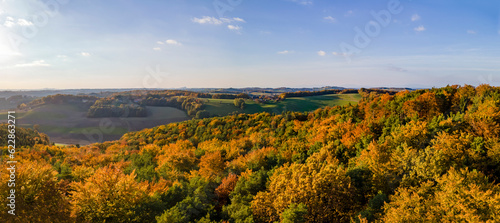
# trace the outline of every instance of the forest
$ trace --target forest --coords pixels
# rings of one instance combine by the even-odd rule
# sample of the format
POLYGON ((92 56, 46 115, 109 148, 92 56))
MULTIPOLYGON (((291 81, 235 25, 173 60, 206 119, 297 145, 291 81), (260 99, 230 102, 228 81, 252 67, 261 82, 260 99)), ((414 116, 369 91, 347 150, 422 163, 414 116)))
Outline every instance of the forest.
MULTIPOLYGON (((82 146, 53 146, 46 136, 34 129, 17 128, 16 216, 8 215, 6 205, 0 205, 0 222, 197 222, 201 223, 347 222, 500 222, 500 88, 484 85, 477 86, 453 86, 411 91, 403 91, 392 94, 374 91, 359 91, 363 98, 358 104, 323 108, 310 112, 297 112, 242 114, 190 120, 127 133, 119 140, 82 146)), ((9 192, 7 164, 2 162, 0 196, 7 197, 9 192)), ((144 103, 155 103, 163 97, 151 95, 144 103)), ((7 160, 8 149, 5 145, 0 151, 3 160, 7 160)), ((7 125, 1 125, 0 133, 7 131, 7 125)))

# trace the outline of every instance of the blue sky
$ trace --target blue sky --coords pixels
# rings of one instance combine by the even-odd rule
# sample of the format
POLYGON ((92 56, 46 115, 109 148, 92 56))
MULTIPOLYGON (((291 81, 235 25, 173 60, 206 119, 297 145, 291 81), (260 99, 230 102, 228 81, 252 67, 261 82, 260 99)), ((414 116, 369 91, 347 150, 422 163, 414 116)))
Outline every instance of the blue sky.
POLYGON ((326 86, 363 87, 389 86, 394 87, 438 87, 450 84, 481 84, 500 85, 500 2, 493 0, 466 1, 450 0, 386 0, 382 1, 298 0, 172 0, 165 1, 133 0, 108 1, 96 0, 0 0, 0 89, 81 88, 124 88, 233 87, 303 87, 326 86))

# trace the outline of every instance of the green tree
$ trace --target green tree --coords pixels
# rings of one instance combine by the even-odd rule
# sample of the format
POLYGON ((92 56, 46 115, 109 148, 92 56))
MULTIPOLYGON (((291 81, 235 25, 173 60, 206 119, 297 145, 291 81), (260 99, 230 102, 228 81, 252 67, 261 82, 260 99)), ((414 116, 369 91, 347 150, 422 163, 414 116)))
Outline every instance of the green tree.
POLYGON ((195 117, 197 119, 209 118, 210 117, 210 113, 208 111, 204 110, 199 110, 201 111, 197 111, 195 117))
POLYGON ((298 205, 293 203, 291 204, 290 204, 289 208, 284 211, 281 215, 280 220, 281 218, 281 223, 305 223, 306 221, 305 216, 308 212, 307 211, 307 206, 302 203, 298 204, 298 205))
POLYGON ((234 105, 242 110, 245 108, 245 100, 241 98, 237 98, 235 99, 234 100, 234 105))

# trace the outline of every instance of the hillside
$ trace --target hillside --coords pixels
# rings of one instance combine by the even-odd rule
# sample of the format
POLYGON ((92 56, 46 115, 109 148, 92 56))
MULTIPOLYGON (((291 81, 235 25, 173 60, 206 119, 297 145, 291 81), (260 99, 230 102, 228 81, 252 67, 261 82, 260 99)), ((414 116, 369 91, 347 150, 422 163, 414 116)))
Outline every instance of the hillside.
MULTIPOLYGON (((234 113, 245 113, 250 114, 262 112, 277 113, 288 111, 310 111, 327 106, 344 105, 349 103, 356 104, 360 99, 359 94, 343 94, 288 98, 281 100, 246 99, 244 109, 234 106, 234 99, 223 99, 199 98, 199 96, 212 97, 212 95, 207 95, 186 91, 131 91, 127 92, 116 93, 104 98, 81 95, 52 95, 29 102, 18 112, 18 125, 29 129, 36 125, 38 130, 48 135, 53 142, 60 144, 70 144, 87 145, 91 143, 115 140, 119 139, 125 133, 175 122, 184 121, 197 116, 198 111, 208 111, 208 116, 224 116, 234 113), (133 114, 134 108, 141 108, 143 114, 137 117, 133 114)), ((219 95, 213 97, 228 97, 233 98, 238 95, 219 95)), ((6 118, 6 112, 0 113, 0 117, 6 118)))
MULTIPOLYGON (((86 116, 87 112, 87 108, 72 104, 51 104, 38 107, 31 110, 17 112, 17 125, 21 127, 32 128, 36 125, 38 131, 45 133, 50 137, 51 141, 60 144, 73 144, 86 145, 91 143, 114 140, 118 139, 128 132, 141 130, 145 128, 151 128, 160 125, 188 120, 189 118, 186 113, 178 109, 169 107, 147 107, 149 113, 149 117, 119 118, 115 117, 107 118, 89 118, 86 116)), ((6 114, 0 114, 0 117, 7 117, 6 114)))
MULTIPOLYGON (((297 222, 418 222, 423 220, 431 222, 500 222, 500 124, 500 88, 482 85, 476 88, 469 86, 449 86, 445 88, 399 92, 394 95, 362 92, 360 103, 322 108, 306 113, 297 112, 241 114, 184 121, 125 134, 120 140, 89 145, 80 148, 51 146, 39 144, 18 150, 19 167, 16 182, 20 185, 44 185, 39 187, 25 187, 16 197, 16 207, 24 222, 42 219, 53 222, 297 222)), ((0 188, 0 196, 7 197, 7 174, 2 174, 0 188)), ((1 206, 0 222, 17 222, 5 214, 7 206, 1 206)))
POLYGON ((327 107, 327 106, 331 107, 339 105, 356 104, 362 97, 358 94, 329 94, 331 95, 326 95, 306 97, 297 97, 287 98, 284 100, 275 102, 273 101, 261 103, 251 100, 245 100, 245 109, 240 109, 234 105, 234 100, 230 99, 206 99, 205 105, 204 109, 214 116, 225 116, 235 112, 240 113, 252 114, 261 112, 276 113, 276 114, 288 111, 303 112, 310 112, 320 108, 327 107))

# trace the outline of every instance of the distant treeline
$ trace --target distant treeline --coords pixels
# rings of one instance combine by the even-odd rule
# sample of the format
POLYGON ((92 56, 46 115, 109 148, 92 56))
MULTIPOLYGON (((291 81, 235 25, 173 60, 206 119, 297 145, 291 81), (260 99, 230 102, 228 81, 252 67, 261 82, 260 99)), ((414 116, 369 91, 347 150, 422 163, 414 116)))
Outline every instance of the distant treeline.
POLYGON ((199 111, 203 108, 203 103, 200 99, 190 96, 176 96, 168 98, 162 97, 158 95, 148 95, 148 97, 144 99, 137 99, 142 101, 138 102, 144 106, 155 106, 170 107, 174 107, 186 111, 189 116, 194 116, 199 111))
POLYGON ((131 104, 124 105, 126 104, 122 104, 119 106, 111 105, 95 106, 91 106, 89 110, 88 109, 87 117, 91 118, 112 117, 147 117, 148 113, 146 108, 142 106, 130 105, 131 104))
POLYGON ((206 93, 196 92, 181 90, 133 90, 135 91, 122 92, 112 95, 112 97, 117 96, 127 96, 134 99, 147 98, 151 97, 156 98, 166 97, 181 96, 186 96, 196 98, 211 98, 213 94, 206 93))
POLYGON ((93 106, 89 110, 87 117, 95 118, 104 117, 147 117, 148 113, 146 107, 147 106, 173 107, 185 111, 190 116, 194 117, 197 112, 201 110, 203 106, 203 102, 196 96, 207 97, 207 94, 202 93, 179 91, 150 91, 146 92, 138 91, 126 92, 114 95, 103 99, 97 100, 93 106))
POLYGON ((85 95, 70 95, 58 94, 56 95, 52 95, 37 99, 34 100, 28 103, 27 106, 36 107, 36 106, 40 106, 46 104, 64 104, 62 103, 81 104, 87 105, 89 106, 95 103, 95 101, 99 99, 98 97, 85 95))
POLYGON ((317 96, 331 94, 340 94, 361 93, 369 93, 373 92, 379 94, 383 94, 387 93, 391 95, 393 95, 397 93, 396 91, 383 90, 379 89, 366 89, 362 88, 360 89, 342 89, 344 90, 337 89, 333 89, 317 91, 307 91, 289 92, 283 93, 279 95, 279 99, 283 100, 284 99, 292 97, 304 97, 317 96))
POLYGON ((238 98, 247 99, 251 98, 248 94, 242 93, 238 94, 213 94, 212 97, 214 99, 234 99, 238 98))

